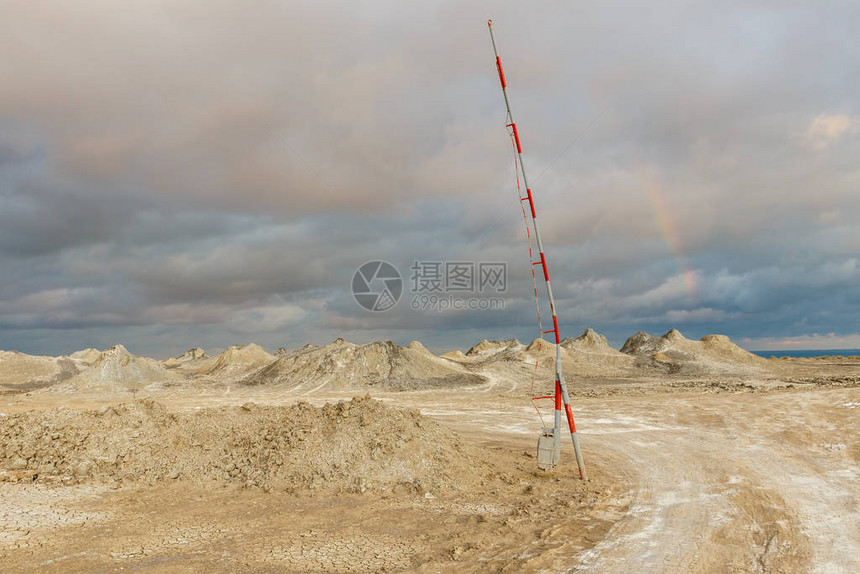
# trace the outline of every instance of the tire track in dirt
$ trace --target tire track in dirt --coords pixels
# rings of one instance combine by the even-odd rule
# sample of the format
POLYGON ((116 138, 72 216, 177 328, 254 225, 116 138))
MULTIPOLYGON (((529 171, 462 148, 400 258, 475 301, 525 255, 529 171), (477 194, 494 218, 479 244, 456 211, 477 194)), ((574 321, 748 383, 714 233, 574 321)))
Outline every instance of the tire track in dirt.
MULTIPOLYGON (((775 440, 790 424, 785 412, 806 409, 813 418, 829 419, 817 411, 856 400, 857 389, 800 393, 665 396, 636 398, 580 399, 575 407, 587 464, 627 485, 628 491, 610 501, 614 508, 629 507, 626 514, 595 547, 572 558, 562 570, 578 572, 774 572, 857 572, 858 519, 857 512, 856 463, 843 456, 838 462, 799 460, 797 439, 782 446, 775 440), (811 407, 814 396, 822 405, 811 407)), ((487 405, 439 404, 421 410, 452 425, 468 437, 479 427, 486 434, 509 437, 523 444, 540 428, 533 410, 508 404, 488 411, 487 405)), ((807 442, 826 441, 828 425, 819 425, 807 442)), ((563 457, 572 457, 567 440, 563 442, 563 457)), ((838 443, 830 449, 840 452, 851 450, 838 443)), ((845 420, 835 423, 844 429, 845 420)))
POLYGON ((850 390, 801 393, 754 394, 636 401, 609 401, 605 407, 592 407, 582 423, 584 444, 594 451, 606 473, 623 474, 632 486, 633 498, 628 515, 617 523, 602 542, 581 555, 571 571, 606 572, 714 572, 718 571, 781 572, 860 572, 860 514, 857 507, 860 491, 856 461, 836 454, 849 450, 831 436, 836 432, 857 437, 857 425, 833 407, 858 392, 850 390), (630 427, 630 416, 642 423, 641 431, 630 427), (821 447, 836 443, 830 450, 821 447), (662 431, 652 427, 666 425, 662 431))
POLYGON ((751 466, 749 473, 781 494, 797 518, 801 532, 809 539, 811 558, 808 571, 820 573, 841 572, 860 572, 860 471, 856 460, 851 458, 846 443, 856 446, 860 430, 859 417, 843 406, 852 396, 854 401, 860 394, 856 389, 783 394, 759 406, 758 416, 745 418, 739 413, 731 413, 732 424, 746 427, 762 438, 755 451, 756 464, 751 466))
MULTIPOLYGON (((708 467, 712 461, 698 452, 691 452, 686 446, 691 437, 687 429, 670 427, 654 430, 655 422, 645 423, 641 429, 630 428, 630 423, 620 419, 616 432, 609 428, 585 433, 583 438, 600 458, 605 473, 622 473, 632 490, 632 500, 626 517, 616 524, 605 539, 594 548, 581 556, 573 571, 628 572, 689 571, 695 566, 706 547, 709 532, 717 528, 730 511, 718 484, 709 478, 708 467), (607 462, 614 462, 614 468, 605 468, 607 462)), ((604 413, 600 420, 612 421, 610 413, 604 413)), ((582 427, 588 428, 588 419, 583 419, 582 427)))

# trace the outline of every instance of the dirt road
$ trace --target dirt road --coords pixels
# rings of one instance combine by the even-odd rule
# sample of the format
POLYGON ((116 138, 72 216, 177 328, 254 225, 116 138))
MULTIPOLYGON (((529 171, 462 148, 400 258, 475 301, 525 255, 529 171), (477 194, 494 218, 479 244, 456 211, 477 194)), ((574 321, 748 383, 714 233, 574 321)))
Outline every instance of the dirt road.
POLYGON ((859 394, 855 389, 814 392, 675 397, 671 400, 610 401, 599 407, 591 404, 592 429, 605 428, 588 441, 596 456, 611 454, 630 482, 634 500, 628 513, 599 545, 579 558, 577 568, 603 572, 660 571, 737 571, 860 572, 860 477, 858 473, 858 413, 852 406, 859 394), (627 415, 621 421, 636 421, 628 431, 612 432, 619 414, 627 415))
MULTIPOLYGON (((790 392, 695 393, 577 400, 577 418, 588 464, 627 486, 608 505, 628 508, 603 540, 568 564, 555 564, 559 571, 612 572, 859 572, 860 566, 860 388, 790 392)), ((441 404, 424 410, 456 427, 464 436, 476 436, 485 431, 529 447, 536 436, 534 411, 525 406, 489 409, 441 404)))

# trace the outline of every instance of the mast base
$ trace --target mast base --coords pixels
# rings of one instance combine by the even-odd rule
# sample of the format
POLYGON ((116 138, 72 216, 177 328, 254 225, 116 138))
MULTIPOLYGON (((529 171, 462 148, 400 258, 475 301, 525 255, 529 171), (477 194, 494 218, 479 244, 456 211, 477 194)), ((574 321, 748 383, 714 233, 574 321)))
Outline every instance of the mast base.
POLYGON ((560 443, 560 437, 556 435, 554 427, 544 427, 538 439, 537 448, 537 462, 539 470, 552 470, 560 461, 561 456, 560 443))

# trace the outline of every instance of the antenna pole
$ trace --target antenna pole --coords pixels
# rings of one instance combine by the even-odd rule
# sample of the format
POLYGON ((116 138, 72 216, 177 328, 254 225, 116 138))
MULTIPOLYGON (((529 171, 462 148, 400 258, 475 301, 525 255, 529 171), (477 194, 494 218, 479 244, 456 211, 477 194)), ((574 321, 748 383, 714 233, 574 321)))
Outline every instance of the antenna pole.
POLYGON ((497 70, 507 111, 507 127, 511 129, 524 185, 528 196, 522 199, 529 201, 531 219, 540 259, 531 264, 541 265, 554 328, 541 334, 554 333, 556 347, 555 370, 555 404, 553 438, 554 444, 554 452, 559 453, 561 428, 561 414, 563 405, 571 436, 580 476, 583 481, 587 478, 567 389, 563 375, 561 355, 561 340, 556 311, 547 262, 543 246, 532 193, 524 164, 522 147, 517 127, 512 114, 505 76, 495 40, 492 20, 488 20, 488 26, 495 56, 497 70))

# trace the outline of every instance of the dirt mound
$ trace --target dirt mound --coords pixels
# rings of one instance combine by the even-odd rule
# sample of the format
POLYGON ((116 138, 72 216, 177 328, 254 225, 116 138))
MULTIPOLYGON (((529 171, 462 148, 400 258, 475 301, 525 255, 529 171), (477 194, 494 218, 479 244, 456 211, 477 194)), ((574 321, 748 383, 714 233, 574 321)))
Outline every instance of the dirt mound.
MULTIPOLYGON (((563 340, 560 346, 563 366, 566 377, 573 381, 576 377, 630 376, 634 367, 634 359, 609 347, 606 338, 589 329, 580 336, 563 340)), ((520 360, 532 366, 538 361, 538 366, 553 372, 556 353, 556 345, 543 339, 534 339, 520 356, 520 360)))
MULTIPOLYGON (((538 378, 552 381, 555 368, 556 345, 539 337, 525 346, 515 339, 506 341, 483 341, 470 349, 466 355, 469 367, 487 375, 497 381, 512 387, 530 385, 535 375, 535 363, 539 368, 538 378)), ((572 381, 577 377, 625 377, 634 374, 634 359, 611 348, 604 337, 588 328, 583 334, 576 338, 566 338, 561 345, 563 367, 566 376, 572 381)))
POLYGON ((101 355, 102 352, 94 348, 88 348, 83 350, 72 353, 69 357, 78 364, 89 366, 96 362, 101 355))
POLYGON ((78 390, 119 391, 142 388, 148 384, 170 380, 176 376, 166 369, 157 361, 153 359, 133 356, 123 345, 117 345, 101 353, 89 369, 70 379, 68 383, 78 390))
MULTIPOLYGON (((540 338, 536 338, 530 343, 526 346, 525 351, 529 353, 537 353, 542 352, 548 350, 551 343, 545 340, 540 338)), ((554 345, 553 347, 553 354, 554 352, 554 345)))
MULTIPOLYGON (((566 339, 561 342, 563 367, 573 375, 588 376, 616 376, 627 375, 633 367, 634 360, 609 346, 605 337, 587 328, 579 337, 566 339)), ((543 367, 554 370, 555 344, 539 337, 525 346, 515 339, 504 341, 483 341, 469 350, 465 355, 472 360, 470 366, 484 368, 501 364, 518 372, 517 363, 533 368, 536 360, 543 367)), ((522 377, 522 372, 515 375, 522 377)))
POLYGON ((35 356, 13 351, 0 351, 0 390, 6 389, 17 391, 28 390, 48 386, 71 377, 78 373, 78 369, 73 361, 67 357, 58 358, 43 356, 35 356))
POLYGON ((751 372, 763 369, 767 364, 766 360, 745 350, 731 342, 729 338, 723 335, 707 335, 698 341, 688 340, 675 328, 660 337, 654 337, 644 332, 637 333, 628 339, 620 352, 650 361, 653 366, 665 368, 669 373, 690 373, 725 374, 751 372))
POLYGON ((187 351, 181 358, 189 360, 196 360, 200 359, 207 358, 207 355, 203 349, 198 347, 199 348, 194 348, 187 351))
POLYGON ((588 353, 594 353, 612 355, 617 355, 621 352, 609 346, 606 337, 589 328, 587 328, 581 335, 575 338, 566 338, 561 342, 561 346, 567 350, 588 353))
POLYGON ((661 346, 666 342, 660 338, 654 337, 644 331, 640 331, 627 339, 619 352, 627 354, 643 356, 647 356, 661 351, 661 346))
POLYGON ((517 339, 503 340, 504 341, 488 340, 484 339, 479 343, 475 345, 466 352, 465 355, 470 357, 475 356, 483 356, 511 349, 521 349, 522 345, 517 339))
POLYGON ((169 413, 160 403, 145 399, 104 408, 77 412, 62 408, 48 411, 31 411, 0 418, 0 480, 54 481, 68 483, 158 482, 171 479, 209 483, 216 482, 287 490, 320 489, 351 491, 405 489, 411 492, 457 490, 477 483, 492 470, 483 452, 462 442, 455 433, 414 411, 397 410, 367 397, 316 408, 306 403, 276 407, 251 404, 202 410, 191 413, 169 413))
POLYGON ((571 362, 571 368, 582 375, 603 376, 634 376, 637 360, 611 347, 608 343, 606 337, 591 329, 587 329, 578 337, 565 339, 560 346, 566 351, 565 356, 566 360, 571 362))
POLYGON ((203 349, 198 347, 190 349, 180 356, 164 360, 161 364, 168 369, 173 369, 184 372, 193 372, 198 370, 206 364, 210 364, 213 362, 203 349))
POLYGON ((241 382, 250 385, 276 384, 306 393, 327 390, 359 390, 370 386, 398 390, 447 387, 478 384, 484 380, 480 376, 469 373, 457 363, 436 356, 416 341, 404 348, 390 341, 358 345, 339 339, 328 345, 321 347, 307 347, 283 357, 245 377, 241 382))
POLYGON ((481 373, 494 379, 511 380, 524 380, 530 372, 521 372, 521 371, 534 368, 534 360, 529 361, 528 348, 516 339, 500 341, 492 341, 484 340, 467 351, 465 358, 461 363, 466 367, 481 373))
POLYGON ((746 350, 731 342, 730 338, 724 335, 713 334, 704 336, 700 340, 705 350, 712 356, 745 363, 762 364, 767 363, 765 359, 746 350))
POLYGON ((276 357, 257 344, 252 343, 248 345, 232 345, 219 355, 214 362, 199 369, 197 374, 204 374, 226 378, 235 378, 244 376, 250 372, 274 361, 276 357))

